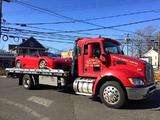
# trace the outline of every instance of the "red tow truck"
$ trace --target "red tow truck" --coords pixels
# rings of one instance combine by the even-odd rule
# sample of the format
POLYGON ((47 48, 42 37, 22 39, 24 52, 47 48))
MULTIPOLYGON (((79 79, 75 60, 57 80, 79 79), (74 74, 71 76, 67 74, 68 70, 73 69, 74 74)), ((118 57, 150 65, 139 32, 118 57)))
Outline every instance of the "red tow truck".
POLYGON ((156 89, 152 65, 142 60, 127 56, 125 56, 120 48, 120 44, 118 41, 107 38, 81 38, 76 40, 75 44, 73 57, 72 64, 71 68, 65 71, 62 69, 36 69, 14 68, 6 68, 8 75, 14 75, 18 76, 19 80, 19 85, 23 85, 27 89, 31 89, 39 84, 50 85, 60 87, 62 86, 66 88, 71 85, 76 94, 85 95, 89 95, 93 97, 100 97, 101 100, 106 106, 114 108, 121 108, 125 104, 127 100, 140 100, 146 98, 152 94, 156 89))

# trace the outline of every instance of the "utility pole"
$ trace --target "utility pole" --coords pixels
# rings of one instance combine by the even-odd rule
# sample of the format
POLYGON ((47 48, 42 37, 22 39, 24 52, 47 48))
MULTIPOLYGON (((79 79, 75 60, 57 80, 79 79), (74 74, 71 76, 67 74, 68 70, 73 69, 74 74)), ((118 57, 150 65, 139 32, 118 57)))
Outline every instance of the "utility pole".
POLYGON ((158 32, 158 68, 159 70, 160 62, 160 32, 158 32))
POLYGON ((127 53, 128 56, 128 46, 130 39, 129 38, 129 34, 127 34, 126 39, 125 37, 126 41, 127 53))
POLYGON ((1 35, 2 31, 1 30, 2 18, 2 1, 8 2, 8 3, 12 1, 10 0, 0 0, 0 38, 1 40, 1 35))
POLYGON ((1 38, 1 29, 2 17, 2 0, 0 0, 0 40, 1 38))

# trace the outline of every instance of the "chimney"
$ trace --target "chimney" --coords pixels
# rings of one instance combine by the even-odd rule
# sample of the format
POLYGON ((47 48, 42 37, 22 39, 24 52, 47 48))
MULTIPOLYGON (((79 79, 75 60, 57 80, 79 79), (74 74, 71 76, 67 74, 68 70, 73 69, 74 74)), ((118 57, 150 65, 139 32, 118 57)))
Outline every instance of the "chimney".
POLYGON ((23 43, 27 40, 24 39, 22 39, 22 43, 23 43))

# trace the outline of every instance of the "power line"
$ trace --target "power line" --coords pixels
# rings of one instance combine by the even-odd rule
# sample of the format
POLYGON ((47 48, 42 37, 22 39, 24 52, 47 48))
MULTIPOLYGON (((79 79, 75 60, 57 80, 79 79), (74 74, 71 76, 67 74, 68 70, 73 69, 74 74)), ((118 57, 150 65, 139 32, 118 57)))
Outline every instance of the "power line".
MULTIPOLYGON (((63 32, 65 31, 54 29, 42 27, 38 27, 30 25, 24 23, 22 24, 18 24, 5 22, 5 23, 2 24, 5 25, 14 25, 22 27, 26 27, 31 28, 43 30, 48 30, 56 32, 63 32)), ((86 33, 82 32, 84 33, 76 32, 76 34, 83 35, 96 35, 100 36, 98 35, 105 36, 110 36, 106 34, 100 34, 96 33, 98 34, 93 33, 89 33, 85 32, 86 33)), ((114 36, 121 36, 119 35, 111 35, 114 36)), ((74 37, 81 37, 79 36, 75 36, 74 34, 74 37)))
POLYGON ((60 18, 73 20, 76 21, 78 21, 74 19, 61 14, 55 12, 50 10, 46 9, 36 6, 33 5, 28 3, 17 0, 14 1, 18 3, 18 4, 25 5, 29 7, 44 13, 50 14, 56 16, 60 18))
MULTIPOLYGON (((27 6, 35 10, 39 10, 37 11, 45 13, 56 16, 60 18, 66 19, 79 22, 82 23, 83 23, 94 26, 104 28, 105 26, 100 25, 93 23, 85 21, 81 21, 67 16, 60 14, 50 10, 46 9, 36 6, 32 5, 28 3, 23 2, 18 0, 15 0, 16 2, 24 6, 27 6)), ((110 29, 123 32, 127 32, 128 31, 112 28, 107 28, 105 29, 110 29)))
MULTIPOLYGON (((68 38, 67 40, 67 38, 52 36, 54 37, 48 37, 40 35, 35 35, 20 33, 22 34, 18 34, 18 35, 22 35, 28 37, 33 36, 34 37, 38 37, 46 39, 58 39, 62 40, 69 41, 73 42, 74 40, 68 38)), ((17 33, 13 32, 1 32, 5 34, 10 34, 15 35, 17 33)))
MULTIPOLYGON (((84 21, 80 21, 64 15, 54 12, 50 10, 39 7, 23 2, 22 2, 18 0, 16 0, 17 3, 25 5, 29 7, 33 8, 42 12, 48 13, 53 15, 64 19, 68 19, 70 20, 79 22, 95 26, 99 27, 98 28, 86 29, 82 30, 70 31, 65 31, 51 32, 54 33, 71 33, 75 32, 73 33, 77 32, 75 33, 80 32, 90 31, 99 30, 106 29, 110 29, 123 32, 128 32, 136 34, 134 32, 123 30, 115 29, 115 27, 119 27, 131 25, 136 24, 142 23, 149 22, 157 20, 159 20, 160 18, 157 18, 148 20, 140 21, 129 23, 117 25, 109 26, 104 26, 95 24, 90 22, 84 21)), ((145 10, 144 12, 146 12, 145 10)), ((155 10, 154 12, 156 12, 155 10)))
POLYGON ((12 30, 13 32, 13 30, 20 33, 27 33, 38 34, 43 35, 41 34, 46 35, 47 35, 51 36, 52 34, 52 36, 55 35, 59 36, 72 38, 76 38, 77 36, 68 35, 60 34, 52 32, 45 32, 39 31, 29 30, 17 28, 12 27, 8 27, 2 26, 4 28, 1 30, 8 32, 12 30))
MULTIPOLYGON (((64 41, 57 40, 52 38, 53 39, 48 39, 38 38, 38 40, 43 41, 51 42, 62 43, 74 44, 74 42, 64 41)), ((25 39, 29 37, 23 36, 19 36, 8 34, 2 33, 2 35, 13 36, 11 37, 20 38, 25 38, 25 39)))
MULTIPOLYGON (((53 34, 58 33, 75 33, 79 34, 92 35, 97 35, 108 36, 110 35, 100 34, 86 33, 82 33, 80 32, 98 30, 111 28, 114 29, 114 27, 119 27, 131 25, 138 24, 142 23, 149 22, 157 20, 159 20, 159 18, 154 18, 156 19, 152 19, 146 20, 138 21, 130 23, 123 24, 112 26, 107 26, 102 28, 88 29, 80 30, 66 31, 58 30, 54 29, 50 29, 42 27, 38 27, 27 25, 22 25, 20 26, 25 26, 26 27, 39 29, 44 30, 52 30, 55 32, 49 32, 51 33, 55 33, 53 34)), ((125 30, 122 31, 132 33, 134 34, 138 34, 136 32, 125 30)), ((5 23, 11 25, 13 24, 11 23, 5 23)), ((76 37, 80 37, 78 36, 73 36, 76 37)))
MULTIPOLYGON (((74 42, 73 41, 68 41, 68 40, 66 41, 57 40, 58 39, 53 37, 54 38, 46 39, 46 37, 41 37, 41 38, 39 38, 40 36, 33 36, 35 37, 39 40, 41 41, 55 42, 55 43, 67 43, 67 44, 74 44, 74 42)), ((15 37, 15 38, 25 38, 25 39, 31 36, 27 36, 27 35, 19 35, 17 36, 14 33, 10 33, 10 32, 9 33, 2 32, 2 35, 6 35, 13 38, 15 37)), ((115 39, 118 40, 120 43, 125 44, 125 42, 121 40, 124 40, 124 39, 121 39, 119 38, 119 39, 115 39)), ((147 44, 148 42, 145 42, 143 41, 143 47, 144 45, 147 46, 147 45, 145 45, 145 44, 147 44), (145 44, 144 43, 145 43, 145 44)), ((136 42, 134 42, 134 45, 135 45, 135 43, 140 43, 136 41, 136 42)))
POLYGON ((35 30, 34 33, 30 32, 26 32, 26 30, 22 31, 24 30, 20 29, 9 28, 9 31, 5 31, 7 30, 4 31, 4 27, 3 27, 2 31, 3 29, 3 34, 7 34, 11 36, 13 36, 17 35, 18 38, 18 34, 20 36, 22 36, 27 38, 31 36, 36 37, 38 37, 41 41, 41 39, 45 39, 46 41, 50 41, 51 43, 51 40, 54 40, 54 42, 59 42, 57 41, 64 43, 69 43, 73 44, 76 38, 72 39, 74 38, 69 38, 71 39, 67 38, 69 39, 62 37, 64 36, 54 37, 56 36, 48 37, 44 35, 45 36, 41 36, 44 34, 35 33, 35 30), (16 32, 17 30, 20 31, 22 32, 16 32))
MULTIPOLYGON (((27 38, 31 36, 35 37, 39 37, 37 38, 41 40, 42 38, 44 42, 44 38, 46 41, 52 42, 51 40, 56 39, 57 40, 57 39, 64 40, 66 41, 60 41, 60 42, 64 43, 68 43, 73 44, 75 39, 74 40, 68 39, 65 38, 65 40, 63 36, 59 37, 53 37, 55 36, 50 37, 42 36, 42 32, 40 35, 39 32, 35 33, 36 31, 30 31, 28 33, 28 30, 20 29, 16 28, 6 27, 3 26, 3 30, 2 28, 3 32, 3 34, 7 35, 6 34, 10 37, 11 36, 13 36, 19 38, 19 37, 23 38, 27 38), (16 30, 17 31, 21 31, 19 33, 21 34, 17 34, 16 30), (17 36, 15 36, 16 33, 17 36), (31 32, 35 32, 33 33, 31 32), (49 40, 47 39, 51 39, 49 40)), ((58 42, 59 40, 57 41, 53 40, 55 41, 53 42, 58 42)))
MULTIPOLYGON (((97 28, 85 29, 81 30, 67 31, 62 31, 65 33, 70 33, 75 32, 73 33, 77 32, 81 32, 92 31, 98 30, 107 29, 113 28, 126 26, 138 24, 143 23, 155 21, 160 20, 160 18, 153 18, 155 19, 151 19, 139 21, 128 23, 121 24, 117 25, 109 26, 104 26, 103 28, 101 27, 97 28)), ((137 34, 137 33, 129 31, 127 31, 135 34, 137 34)), ((60 33, 62 33, 61 31, 60 33)), ((56 31, 56 33, 57 33, 57 32, 56 31)), ((58 31, 58 33, 59 33, 59 32, 58 31)))
MULTIPOLYGON (((129 23, 117 25, 109 26, 104 26, 89 22, 85 21, 78 20, 64 15, 60 14, 50 10, 35 6, 28 3, 22 2, 18 0, 16 0, 16 2, 22 5, 24 5, 40 11, 44 13, 51 14, 60 18, 67 19, 69 20, 78 22, 83 23, 94 26, 99 27, 97 28, 88 29, 73 31, 64 31, 63 33, 66 32, 64 33, 69 33, 76 32, 76 33, 88 31, 92 31, 106 29, 110 29, 122 32, 127 32, 136 34, 134 32, 126 30, 117 29, 114 27, 119 27, 131 25, 136 24, 142 23, 149 22, 157 20, 159 20, 159 18, 152 19, 148 20, 140 21, 129 23)), ((121 15, 111 16, 109 17, 118 17, 127 15, 138 14, 146 13, 151 12, 159 12, 159 9, 155 10, 151 10, 138 12, 125 14, 121 15)), ((56 32, 58 33, 62 33, 63 32, 56 32)))
MULTIPOLYGON (((159 13, 160 11, 160 9, 154 9, 150 10, 138 11, 135 12, 120 14, 108 16, 101 17, 89 18, 90 19, 75 20, 75 19, 71 21, 54 22, 50 22, 38 23, 26 23, 24 24, 30 25, 37 25, 52 24, 60 24, 71 23, 82 22, 87 21, 91 21, 105 19, 113 18, 122 17, 134 15, 148 13, 159 13)), ((25 5, 29 6, 33 8, 36 8, 36 10, 40 10, 42 9, 42 8, 34 6, 30 4, 22 2, 17 0, 18 3, 22 5, 22 4, 25 5)), ((57 13, 56 14, 57 15, 62 17, 62 15, 57 13)), ((47 12, 52 12, 54 11, 47 10, 47 12)), ((73 19, 73 18, 67 17, 67 20, 69 18, 69 19, 73 19)), ((66 18, 66 16, 63 15, 63 18, 66 18)), ((17 24, 22 24, 24 23, 14 23, 17 24)), ((44 10, 46 11, 46 9, 43 9, 44 10)), ((41 12, 43 11, 39 11, 41 12)), ((53 13, 55 14, 55 12, 53 13)))
MULTIPOLYGON (((128 23, 116 25, 110 26, 105 26, 102 28, 103 27, 88 29, 79 30, 69 31, 65 31, 53 32, 49 32, 51 33, 55 33, 53 34, 58 33, 72 33, 81 32, 92 31, 106 29, 110 28, 114 29, 116 27, 121 27, 131 25, 143 23, 155 21, 160 20, 160 18, 155 18, 151 19, 139 21, 128 23)), ((130 31, 125 31, 127 32, 134 33, 132 34, 137 34, 137 33, 130 31)))

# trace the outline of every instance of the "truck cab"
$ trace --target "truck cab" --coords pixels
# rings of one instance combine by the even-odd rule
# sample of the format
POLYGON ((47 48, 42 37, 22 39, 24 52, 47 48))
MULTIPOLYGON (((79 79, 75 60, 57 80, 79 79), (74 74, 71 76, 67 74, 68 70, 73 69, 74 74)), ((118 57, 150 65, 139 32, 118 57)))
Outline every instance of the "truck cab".
POLYGON ((120 43, 117 41, 107 38, 82 38, 84 39, 79 39, 76 41, 75 54, 73 61, 74 70, 71 70, 75 72, 77 77, 74 81, 74 90, 75 90, 77 94, 90 94, 93 96, 100 96, 102 102, 106 104, 107 106, 119 108, 119 107, 124 106, 123 105, 127 99, 134 100, 140 100, 145 98, 149 95, 155 91, 155 86, 152 65, 140 59, 127 56, 125 56, 123 52, 120 48, 120 43))
POLYGON ((78 70, 79 76, 83 76, 84 77, 86 76, 91 77, 95 77, 95 78, 99 76, 99 74, 105 71, 111 67, 112 66, 110 56, 112 54, 123 54, 123 53, 120 48, 120 43, 116 42, 118 41, 114 41, 110 39, 97 38, 99 39, 86 39, 80 40, 77 42, 78 56, 78 70))

